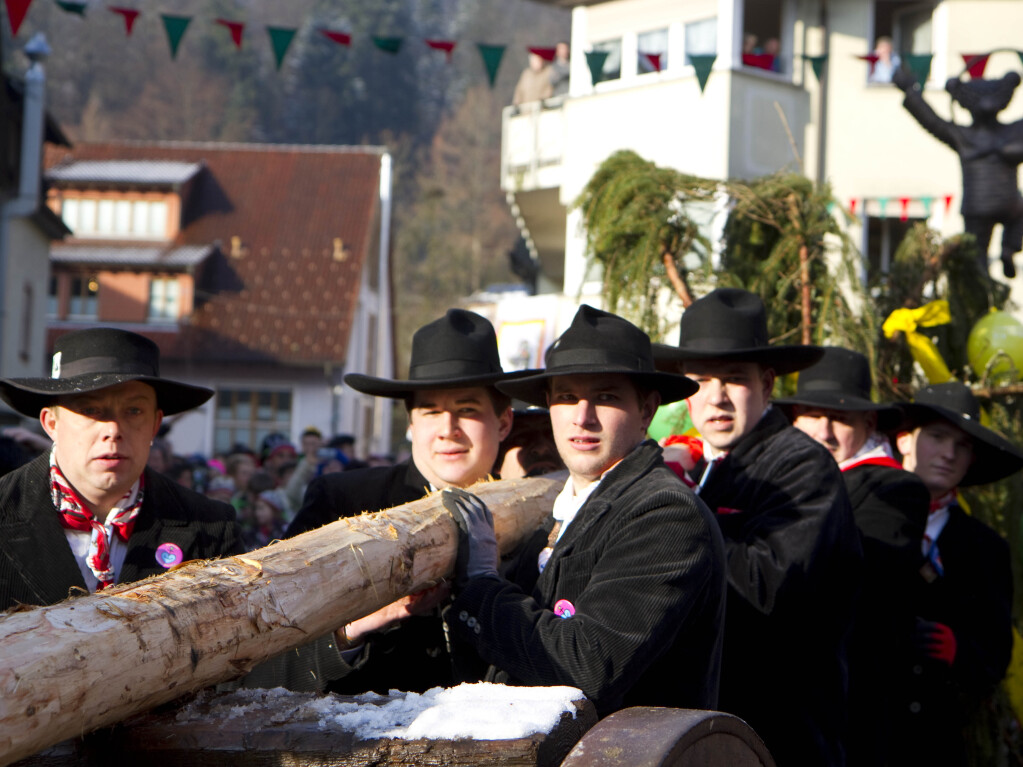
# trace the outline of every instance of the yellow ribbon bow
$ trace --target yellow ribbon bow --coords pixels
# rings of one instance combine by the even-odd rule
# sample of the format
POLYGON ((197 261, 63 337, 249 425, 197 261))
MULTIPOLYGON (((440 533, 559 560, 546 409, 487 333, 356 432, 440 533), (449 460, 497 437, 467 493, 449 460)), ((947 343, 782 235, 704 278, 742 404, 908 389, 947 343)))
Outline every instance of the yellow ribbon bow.
POLYGON ((882 328, 886 338, 891 339, 899 332, 904 333, 913 358, 922 368, 930 383, 934 384, 947 382, 952 379, 951 373, 931 339, 917 331, 918 327, 930 327, 950 323, 951 317, 948 302, 944 300, 937 300, 915 309, 905 308, 894 310, 885 321, 882 328))

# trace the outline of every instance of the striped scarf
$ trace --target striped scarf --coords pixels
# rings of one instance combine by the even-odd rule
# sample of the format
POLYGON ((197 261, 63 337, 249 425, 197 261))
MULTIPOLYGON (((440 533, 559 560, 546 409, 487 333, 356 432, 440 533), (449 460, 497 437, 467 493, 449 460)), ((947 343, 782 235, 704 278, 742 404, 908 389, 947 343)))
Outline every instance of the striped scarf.
POLYGON ((50 473, 51 497, 60 517, 61 525, 67 529, 92 533, 85 562, 98 580, 97 590, 112 584, 115 576, 109 557, 111 535, 116 534, 125 542, 129 539, 136 518, 143 502, 143 477, 141 476, 110 511, 104 523, 99 522, 78 496, 56 463, 55 452, 50 451, 50 473))

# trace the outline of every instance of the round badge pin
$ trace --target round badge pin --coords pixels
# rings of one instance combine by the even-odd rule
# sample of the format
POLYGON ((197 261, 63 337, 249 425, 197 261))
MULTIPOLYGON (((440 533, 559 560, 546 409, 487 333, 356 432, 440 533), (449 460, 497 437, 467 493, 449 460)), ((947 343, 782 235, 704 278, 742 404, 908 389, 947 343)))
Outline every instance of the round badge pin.
POLYGON ((168 569, 179 564, 183 561, 183 553, 181 548, 177 545, 173 543, 164 543, 156 548, 155 558, 158 564, 164 568, 168 569))
POLYGON ((554 613, 564 619, 574 616, 576 611, 574 605, 569 600, 561 599, 556 602, 554 606, 554 613))

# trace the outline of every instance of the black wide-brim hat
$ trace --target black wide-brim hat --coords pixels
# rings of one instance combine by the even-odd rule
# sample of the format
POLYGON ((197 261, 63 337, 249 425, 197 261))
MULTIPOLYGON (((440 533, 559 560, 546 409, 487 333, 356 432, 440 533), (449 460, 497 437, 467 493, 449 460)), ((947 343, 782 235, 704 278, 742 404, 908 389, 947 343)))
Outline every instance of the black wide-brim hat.
POLYGON ((67 333, 56 340, 54 347, 50 378, 22 378, 0 379, 0 397, 17 412, 37 418, 42 409, 58 402, 60 397, 92 392, 131 381, 146 383, 155 390, 158 408, 166 415, 176 414, 202 405, 213 396, 214 390, 161 378, 159 372, 159 348, 150 339, 135 333, 114 328, 90 328, 67 333))
POLYGON ((795 393, 792 397, 774 400, 774 404, 786 409, 795 405, 841 411, 864 412, 876 411, 878 420, 877 428, 882 432, 897 428, 902 419, 902 412, 894 405, 874 403, 871 398, 871 378, 869 361, 862 353, 839 347, 819 347, 824 351, 820 361, 800 372, 795 393))
POLYGON ((354 373, 343 376, 345 384, 356 390, 371 395, 407 400, 415 391, 491 386, 502 380, 525 375, 533 371, 504 372, 501 366, 495 331, 491 323, 479 314, 464 309, 449 309, 445 316, 420 328, 413 337, 408 380, 395 380, 354 373))
POLYGON ((919 391, 912 402, 898 404, 911 428, 931 422, 937 418, 943 419, 963 430, 973 439, 974 460, 959 485, 966 486, 986 484, 1006 477, 1023 468, 1023 453, 1013 444, 994 431, 982 425, 979 404, 969 387, 957 381, 927 386, 919 391))
POLYGON ((649 336, 624 318, 583 304, 577 312, 571 325, 546 352, 544 371, 531 371, 529 376, 499 383, 496 387, 505 394, 533 405, 546 407, 550 380, 556 376, 626 374, 640 386, 659 392, 662 405, 687 398, 697 391, 700 386, 684 376, 658 371, 654 364, 649 336))
POLYGON ((765 307, 761 299, 749 291, 733 288, 719 288, 692 303, 683 313, 680 323, 680 338, 678 346, 654 344, 653 352, 658 368, 663 370, 676 369, 679 362, 695 360, 712 360, 752 362, 771 368, 780 376, 807 368, 817 362, 823 356, 820 347, 804 345, 769 345, 765 307))

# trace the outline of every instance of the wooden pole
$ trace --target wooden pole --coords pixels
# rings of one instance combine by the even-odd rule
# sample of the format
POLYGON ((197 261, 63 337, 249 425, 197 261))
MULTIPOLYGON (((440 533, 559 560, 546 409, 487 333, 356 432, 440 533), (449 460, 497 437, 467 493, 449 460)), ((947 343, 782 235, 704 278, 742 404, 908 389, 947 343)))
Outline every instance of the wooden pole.
MULTIPOLYGON (((206 686, 236 678, 261 662, 434 583, 453 572, 458 530, 436 494, 391 510, 343 520, 241 556, 184 565, 164 575, 49 606, 0 615, 0 765, 7 764, 65 740, 117 722, 206 686)), ((471 489, 492 508, 501 553, 509 551, 538 527, 550 512, 561 483, 535 478, 478 484, 471 489)))

